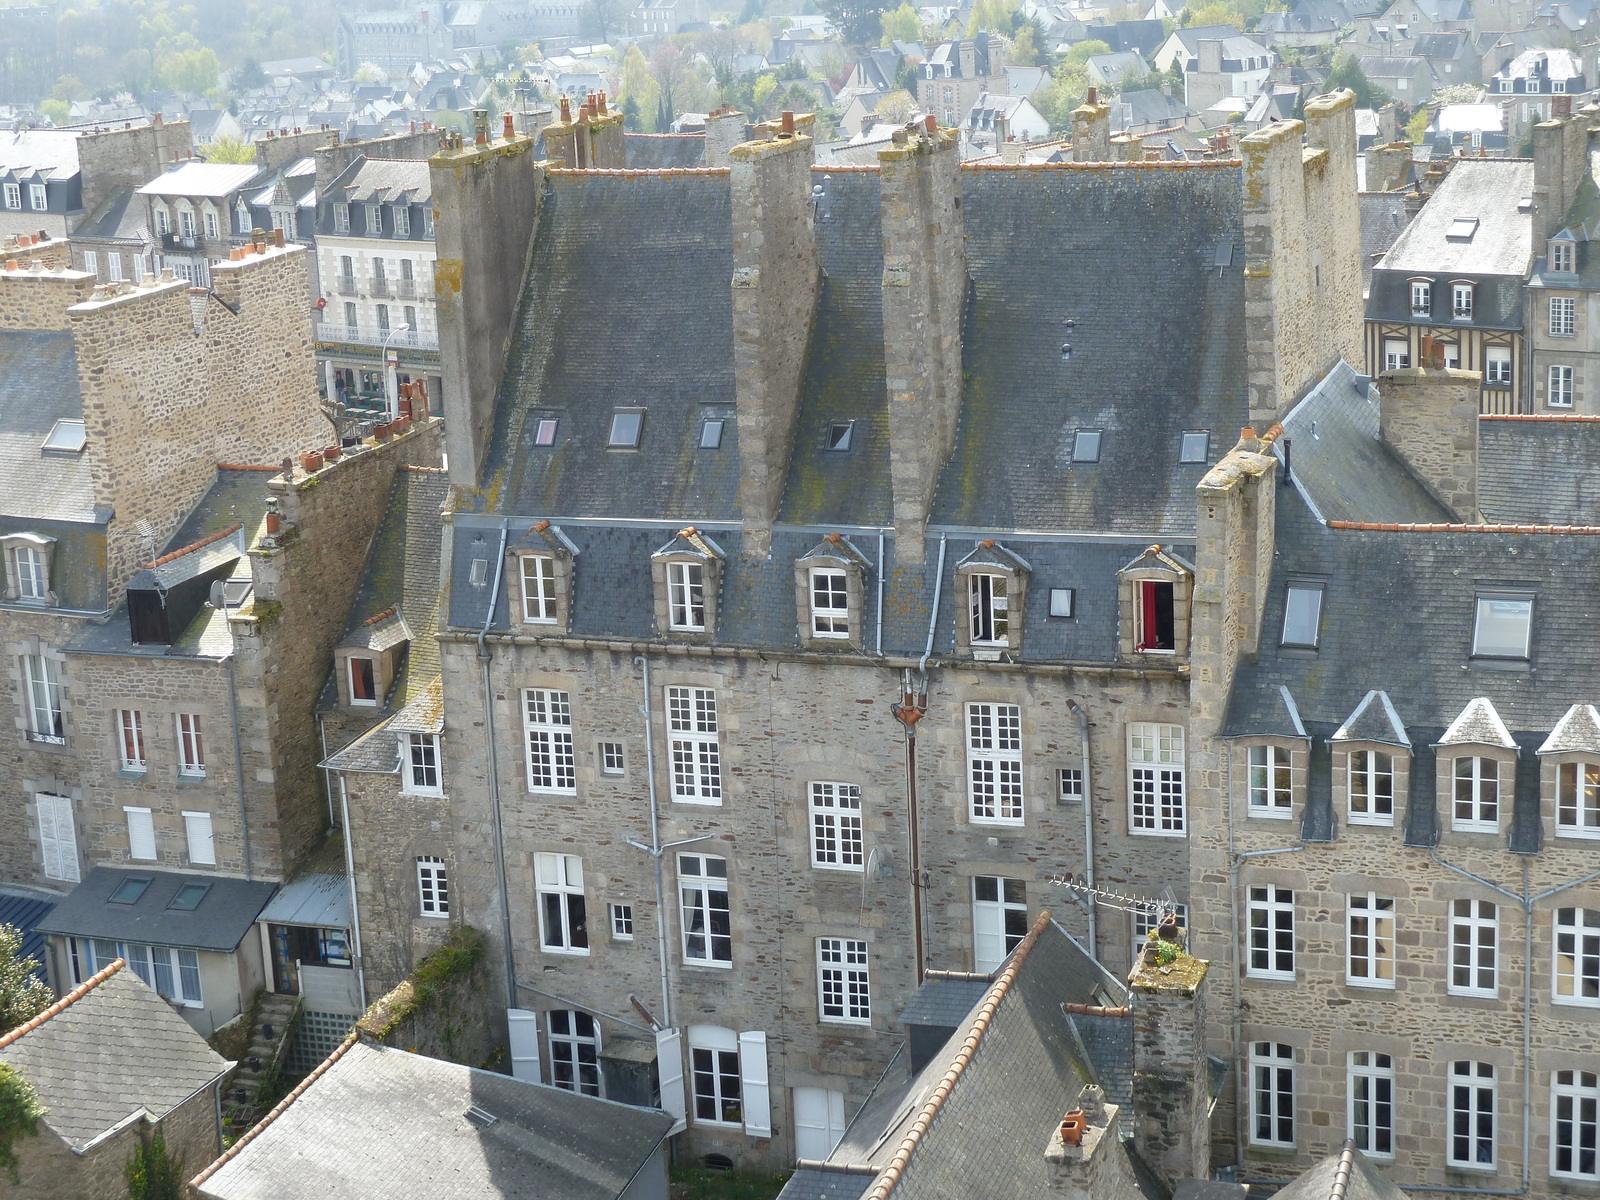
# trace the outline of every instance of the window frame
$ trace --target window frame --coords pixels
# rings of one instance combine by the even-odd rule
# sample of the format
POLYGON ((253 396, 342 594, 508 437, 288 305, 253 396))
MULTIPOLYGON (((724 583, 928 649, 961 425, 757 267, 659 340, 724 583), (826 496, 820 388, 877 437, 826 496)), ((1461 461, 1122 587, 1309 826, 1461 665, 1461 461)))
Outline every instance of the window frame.
POLYGON ((177 774, 179 778, 192 779, 203 779, 207 775, 204 748, 204 728, 201 715, 193 713, 177 713, 175 719, 178 754, 177 774))
POLYGON ((212 812, 193 810, 180 810, 180 815, 184 823, 185 849, 190 866, 217 866, 215 824, 212 812), (210 857, 202 857, 196 849, 206 852, 210 857))
POLYGON ((973 970, 978 973, 991 973, 1000 967, 1026 936, 1029 923, 1029 906, 1026 895, 1026 881, 1003 876, 982 874, 973 876, 970 890, 972 910, 973 970), (992 886, 993 898, 982 895, 987 885, 992 886))
POLYGON ((409 731, 401 735, 402 794, 441 798, 444 794, 442 768, 441 739, 437 733, 421 731, 409 731), (427 781, 430 774, 432 781, 427 781))
POLYGON ((531 553, 520 555, 520 576, 522 583, 522 622, 526 624, 555 625, 559 623, 557 562, 553 554, 531 553))
POLYGON ((1590 1071, 1563 1069, 1551 1072, 1551 1100, 1549 1112, 1549 1135, 1550 1147, 1549 1174, 1554 1178, 1600 1181, 1600 1104, 1600 1074, 1590 1071), (1588 1154, 1590 1168, 1586 1170, 1559 1166, 1563 1152, 1570 1155, 1569 1162, 1581 1162, 1581 1155, 1588 1154), (1563 1125, 1571 1126, 1564 1139, 1561 1132, 1563 1125), (1569 1110, 1567 1117, 1562 1116, 1563 1100, 1569 1110), (1587 1107, 1587 1115, 1579 1115, 1580 1106, 1587 1107))
POLYGON ((1586 761, 1579 760, 1555 764, 1556 790, 1555 815, 1555 834, 1559 837, 1594 840, 1600 838, 1600 759, 1586 761), (1580 821, 1587 817, 1592 819, 1582 824, 1568 823, 1563 817, 1569 813, 1580 821), (1581 775, 1584 782, 1580 788, 1578 781, 1581 775))
POLYGON ((1293 1149, 1296 1145, 1296 1068, 1294 1048, 1288 1044, 1268 1040, 1252 1042, 1249 1054, 1250 1076, 1250 1141, 1252 1145, 1293 1149))
POLYGON ((676 559, 665 562, 668 627, 671 632, 708 633, 708 610, 706 602, 706 563, 689 559, 676 559))
MULTIPOLYGON (((1320 582, 1290 580, 1285 587, 1285 602, 1283 622, 1280 637, 1280 646, 1293 649, 1318 650, 1320 643, 1320 628, 1324 605, 1325 585, 1320 582), (1295 598, 1297 594, 1313 598, 1311 602, 1313 606, 1310 616, 1310 641, 1291 636, 1291 622, 1296 616, 1295 598)), ((1302 611, 1299 615, 1302 622, 1305 615, 1302 611)), ((1298 634, 1303 631, 1298 628, 1294 632, 1298 634)))
POLYGON ((1395 824, 1395 755, 1387 751, 1375 749, 1351 749, 1346 752, 1346 819, 1349 824, 1392 829, 1395 824), (1382 796, 1374 785, 1381 780, 1387 780, 1387 796, 1382 796), (1356 806, 1358 791, 1366 800, 1366 811, 1358 811, 1356 806), (1387 812, 1376 811, 1380 801, 1387 801, 1387 812), (1357 779, 1362 780, 1361 789, 1357 787, 1357 779))
POLYGON ((693 1122, 698 1125, 737 1129, 745 1129, 744 1065, 739 1036, 733 1033, 732 1046, 699 1044, 694 1039, 693 1030, 700 1029, 703 1037, 707 1027, 691 1026, 689 1037, 685 1039, 688 1051, 686 1067, 689 1078, 688 1094, 693 1122), (701 1102, 706 1101, 717 1116, 701 1116, 701 1102), (702 1093, 700 1088, 703 1079, 713 1084, 710 1092, 702 1093), (701 1066, 701 1055, 707 1056, 710 1066, 701 1066), (730 1078, 735 1086, 731 1092, 726 1088, 730 1078), (739 1114, 731 1119, 727 1115, 731 1110, 739 1114), (731 1057, 732 1063, 731 1072, 728 1061, 731 1057))
POLYGON ((115 718, 117 729, 119 772, 131 774, 145 774, 148 770, 148 754, 142 712, 134 709, 117 709, 115 718))
POLYGON ((716 689, 689 685, 666 685, 665 692, 669 761, 672 774, 672 801, 677 803, 722 807, 725 792, 720 751, 720 720, 716 689))
POLYGON ((1431 280, 1411 280, 1409 288, 1410 297, 1409 312, 1411 316, 1431 316, 1431 308, 1433 284, 1431 280))
POLYGON ((551 1064, 551 1085, 574 1093, 599 1097, 604 1097, 604 1078, 599 1059, 602 1043, 600 1022, 594 1015, 577 1009, 550 1009, 547 1014, 547 1032, 551 1064), (588 1023, 588 1032, 579 1032, 579 1026, 588 1023))
POLYGON ((158 841, 153 818, 153 810, 146 806, 124 806, 124 810, 129 847, 128 857, 131 862, 158 862, 160 858, 158 841), (148 853, 140 853, 141 847, 148 847, 148 853))
POLYGON ((1547 336, 1566 338, 1575 337, 1577 308, 1575 297, 1557 297, 1549 298, 1547 336))
POLYGON ((819 1023, 870 1026, 872 1021, 870 982, 870 946, 866 940, 825 936, 816 938, 816 961, 819 1023))
POLYGON ((587 902, 584 888, 583 861, 579 855, 538 851, 535 855, 535 885, 540 933, 540 950, 544 953, 584 958, 591 954, 587 925, 587 902))
POLYGON ((1022 745, 1022 721, 1020 705, 988 701, 969 701, 964 706, 964 725, 967 765, 967 821, 973 824, 1021 826, 1026 821, 1026 794, 1022 745))
POLYGON ((1249 816, 1279 820, 1292 819, 1294 795, 1291 748, 1275 744, 1261 744, 1247 747, 1246 770, 1247 812, 1249 816))
POLYGON ((1484 382, 1486 386, 1497 387, 1507 387, 1511 385, 1513 361, 1511 348, 1503 346, 1485 346, 1484 351, 1484 382))
POLYGON ((678 858, 678 886, 682 960, 687 965, 731 969, 733 965, 732 950, 731 895, 727 859, 718 855, 679 853, 678 858), (691 954, 692 939, 699 939, 703 953, 691 954), (711 864, 720 864, 720 875, 714 871, 711 864), (686 871, 686 863, 695 863, 693 871, 686 871), (722 900, 719 906, 714 899, 719 894, 722 900))
POLYGON ((575 750, 570 692, 551 688, 523 688, 522 707, 525 775, 527 791, 531 794, 577 795, 575 750))
POLYGON ((13 600, 20 603, 42 603, 48 601, 50 592, 48 575, 50 560, 43 548, 36 545, 14 544, 6 547, 7 566, 10 585, 8 591, 15 593, 13 600))
POLYGON ((1396 941, 1397 919, 1395 898, 1370 892, 1347 894, 1345 932, 1345 982, 1347 986, 1381 990, 1395 990, 1397 964, 1396 941), (1358 964, 1363 964, 1363 970, 1358 973, 1358 964))
POLYGON ((1552 240, 1550 244, 1550 272, 1555 273, 1573 273, 1575 269, 1576 246, 1574 242, 1559 240, 1552 240))
POLYGON ((1494 1064, 1471 1060, 1455 1060, 1450 1063, 1447 1074, 1449 1127, 1446 1136, 1446 1162, 1451 1169, 1493 1172, 1498 1171, 1498 1071, 1494 1064), (1483 1124, 1487 1117, 1490 1160, 1458 1157, 1457 1150, 1463 1139, 1478 1141, 1483 1137, 1483 1124), (1470 1090, 1464 1106, 1462 1089, 1470 1090), (1461 1083, 1457 1080, 1481 1081, 1487 1079, 1487 1084, 1476 1082, 1461 1083), (1488 1099, 1487 1113, 1483 1107, 1485 1091, 1488 1099), (1461 1128, 1464 1122, 1469 1127, 1464 1133, 1461 1128))
POLYGON ((378 707, 380 703, 378 692, 379 673, 377 659, 363 655, 351 655, 346 658, 346 679, 350 706, 355 707, 378 707), (370 691, 370 695, 358 696, 358 679, 364 690, 370 691))
POLYGON ((1010 604, 1011 576, 1008 572, 971 570, 967 572, 968 628, 968 645, 974 647, 1007 648, 1010 644, 1010 604))
POLYGON ((1138 654, 1176 655, 1179 651, 1177 609, 1179 580, 1145 578, 1133 581, 1134 595, 1134 652, 1138 654), (1167 588, 1165 599, 1172 631, 1170 647, 1159 645, 1163 595, 1160 588, 1167 588))
POLYGON ((624 744, 619 741, 602 741, 597 744, 597 758, 601 774, 610 777, 626 776, 626 753, 624 744))
POLYGON ((1499 947, 1498 906, 1492 901, 1469 898, 1452 899, 1447 914, 1449 956, 1446 994, 1458 996, 1499 999, 1499 947), (1463 972, 1470 983, 1458 982, 1463 972), (1489 979, 1488 985, 1480 982, 1486 972, 1489 979), (1483 960, 1486 953, 1489 959, 1486 967, 1483 960))
POLYGON ((608 907, 608 917, 612 941, 635 941, 633 909, 631 904, 620 902, 609 902, 608 907))
POLYGON ((1556 908, 1552 914, 1552 1003, 1565 1006, 1595 1008, 1600 1007, 1600 911, 1577 906, 1556 908), (1562 989, 1564 979, 1569 981, 1571 990, 1565 994, 1562 989), (1571 971, 1562 971, 1563 959, 1571 963, 1571 971), (1563 944, 1570 944, 1570 953, 1563 953, 1563 944), (1570 923, 1562 921, 1566 914, 1571 914, 1570 923))
POLYGON ((45 878, 75 884, 81 882, 81 871, 75 815, 71 797, 49 792, 34 792, 35 823, 40 849, 40 871, 45 878), (62 837, 63 814, 65 821, 65 838, 62 837), (57 866, 57 871, 51 871, 52 858, 57 866))
POLYGON ((1392 1056, 1384 1052, 1360 1050, 1347 1052, 1347 1135, 1366 1156, 1379 1160, 1391 1160, 1396 1157, 1394 1148, 1396 1075, 1392 1056), (1375 1135, 1387 1142, 1387 1148, 1381 1149, 1374 1145, 1375 1135))
POLYGON ((1129 722, 1126 739, 1129 779, 1129 832, 1141 836, 1187 837, 1186 729, 1182 726, 1163 722, 1129 722), (1149 739, 1153 743, 1145 747, 1136 747, 1135 738, 1149 739), (1179 756, 1175 761, 1168 756, 1175 752, 1179 756), (1175 741, 1177 749, 1164 744, 1175 741))
POLYGON ((816 869, 860 873, 865 871, 864 829, 860 787, 854 784, 831 781, 811 781, 808 785, 808 811, 810 820, 811 866, 816 869))
POLYGON ((1411 345, 1409 339, 1385 338, 1383 342, 1383 370, 1388 371, 1409 369, 1411 365, 1411 345))
POLYGON ((1453 832, 1498 834, 1505 806, 1501 798, 1500 763, 1498 759, 1482 755, 1464 754, 1452 758, 1450 774, 1450 827, 1453 832), (1463 804, 1470 815, 1463 815, 1463 804), (1485 812, 1492 812, 1492 816, 1485 817, 1485 812), (1492 775, 1486 768, 1492 766, 1492 775))
POLYGON ((1294 889, 1270 883, 1246 885, 1245 894, 1247 944, 1246 978, 1294 983, 1297 979, 1296 927, 1297 913, 1294 889))
POLYGON ((1575 372, 1573 366, 1562 364, 1550 364, 1547 368, 1547 386, 1546 403, 1548 407, 1567 408, 1573 407, 1575 372))
POLYGON ((808 591, 811 631, 810 636, 817 639, 836 640, 849 640, 852 635, 850 624, 850 582, 849 571, 843 567, 825 566, 813 566, 808 569, 808 591), (819 606, 819 598, 826 600, 827 604, 819 606), (820 590, 819 583, 825 584, 820 590))
POLYGON ((28 741, 52 745, 66 746, 64 689, 59 662, 41 647, 37 653, 23 655, 23 678, 28 741))
POLYGON ((1511 663, 1531 661, 1531 639, 1536 597, 1535 593, 1486 590, 1474 592, 1474 616, 1471 655, 1472 659, 1484 659, 1511 663), (1493 615, 1492 608, 1496 605, 1525 605, 1525 613, 1522 618, 1523 637, 1521 653, 1479 649, 1484 632, 1485 606, 1491 606, 1491 622, 1507 622, 1507 617, 1493 615))
POLYGON ((1454 282, 1451 285, 1451 313, 1453 321, 1471 321, 1474 315, 1475 285, 1470 283, 1454 282))
POLYGON ((450 917, 450 894, 447 863, 440 855, 416 855, 415 865, 418 894, 418 917, 431 919, 446 918, 450 917))

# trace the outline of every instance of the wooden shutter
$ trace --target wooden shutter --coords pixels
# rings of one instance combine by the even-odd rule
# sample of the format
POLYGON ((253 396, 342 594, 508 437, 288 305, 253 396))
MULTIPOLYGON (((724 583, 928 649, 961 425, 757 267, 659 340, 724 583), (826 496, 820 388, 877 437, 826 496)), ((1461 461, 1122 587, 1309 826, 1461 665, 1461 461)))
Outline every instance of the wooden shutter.
POLYGON ((538 1015, 532 1011, 512 1008, 507 1010, 508 1032, 513 1078, 536 1083, 542 1082, 538 1037, 538 1015))
POLYGON ((193 865, 215 865, 216 861, 212 815, 207 812, 194 812, 186 811, 182 814, 185 821, 189 860, 193 865))
POLYGON ((54 798, 56 810, 55 832, 60 855, 61 879, 75 883, 81 880, 71 799, 58 796, 54 798))
POLYGON ((740 1065, 745 1133, 750 1136, 768 1138, 772 1137, 770 1089, 768 1071, 765 1033, 761 1031, 746 1031, 739 1034, 740 1065))
POLYGON ((797 1157, 812 1160, 825 1160, 831 1155, 841 1139, 844 1131, 844 1094, 830 1089, 807 1087, 796 1087, 793 1092, 797 1157))
POLYGON ((125 807, 130 847, 130 858, 137 860, 152 861, 157 859, 157 847, 151 809, 125 807))
POLYGON ((686 1127, 687 1102, 685 1092, 682 1035, 680 1029, 669 1028, 656 1030, 657 1067, 661 1108, 676 1120, 671 1132, 677 1132, 686 1127))
POLYGON ((36 801, 43 872, 48 879, 64 879, 61 850, 57 830, 57 815, 56 797, 38 794, 36 801))

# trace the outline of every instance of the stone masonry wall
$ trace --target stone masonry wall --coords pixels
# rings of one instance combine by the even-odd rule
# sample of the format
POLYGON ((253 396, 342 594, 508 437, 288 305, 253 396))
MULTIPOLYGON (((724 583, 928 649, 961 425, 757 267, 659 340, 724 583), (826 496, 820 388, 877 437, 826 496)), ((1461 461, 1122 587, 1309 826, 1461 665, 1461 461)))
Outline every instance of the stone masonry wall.
POLYGON ((1428 489, 1463 521, 1477 520, 1477 431, 1481 372, 1420 367, 1384 373, 1380 378, 1380 435, 1416 472, 1428 489))
POLYGON ((86 132, 77 139, 76 147, 82 182, 82 203, 85 214, 93 214, 110 194, 119 187, 139 187, 158 176, 176 160, 191 157, 193 144, 190 121, 165 121, 156 113, 149 123, 86 132))
POLYGON ((71 327, 68 309, 88 298, 95 288, 95 277, 91 274, 62 267, 58 268, 5 270, 0 273, 0 331, 65 331, 71 327))
POLYGON ((795 121, 791 114, 789 130, 771 124, 757 127, 756 139, 731 149, 730 185, 733 197, 733 355, 740 448, 740 505, 745 521, 747 554, 765 558, 789 466, 820 280, 811 209, 812 140, 810 115, 795 121))

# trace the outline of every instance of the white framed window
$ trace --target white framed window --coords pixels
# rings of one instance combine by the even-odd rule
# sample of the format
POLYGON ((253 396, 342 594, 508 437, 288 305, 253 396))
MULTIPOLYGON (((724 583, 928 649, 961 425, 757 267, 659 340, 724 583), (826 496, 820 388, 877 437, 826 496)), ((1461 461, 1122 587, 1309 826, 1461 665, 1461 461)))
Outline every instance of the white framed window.
POLYGON ((860 1024, 871 1024, 868 945, 866 941, 838 938, 825 937, 817 939, 817 961, 819 996, 819 1013, 821 1021, 860 1024))
POLYGON ((1413 281, 1410 286, 1410 310, 1412 315, 1420 315, 1425 316, 1431 314, 1431 283, 1426 281, 1413 281))
POLYGON ((1349 823, 1378 826, 1392 826, 1394 822, 1394 780, 1393 757, 1385 752, 1369 750, 1354 750, 1347 755, 1347 798, 1349 823))
POLYGON ((130 257, 132 276, 133 282, 140 283, 144 282, 146 270, 145 261, 142 253, 132 253, 130 257))
POLYGON ((1176 653, 1176 640, 1175 585, 1171 582, 1147 579, 1136 582, 1135 649, 1137 653, 1176 653))
POLYGON ((1188 926, 1187 906, 1181 903, 1163 904, 1159 909, 1137 909, 1133 911, 1133 937, 1135 956, 1148 938, 1161 924, 1163 916, 1170 913, 1175 919, 1181 929, 1188 926))
POLYGON ((557 620, 557 603, 555 561, 550 555, 529 554, 521 557, 522 577, 523 621, 530 624, 555 624, 557 620))
POLYGON ((1249 958, 1246 974, 1252 978, 1286 980, 1295 980, 1295 901, 1292 889, 1271 885, 1250 886, 1247 895, 1247 916, 1249 931, 1249 958))
POLYGON ((130 859, 142 861, 155 861, 158 857, 152 810, 147 807, 137 807, 123 806, 127 824, 130 859))
POLYGON ((1529 596, 1518 596, 1503 594, 1480 595, 1476 597, 1473 656, 1527 660, 1529 655, 1533 599, 1529 596))
POLYGON ((546 689, 524 689, 524 720, 529 792, 576 793, 575 762, 569 692, 546 689))
POLYGON ((158 233, 164 235, 170 233, 171 229, 169 213, 163 206, 157 206, 155 210, 155 218, 158 233))
POLYGON ((968 575, 969 607, 969 645, 1008 645, 1009 616, 1008 576, 1001 574, 973 573, 968 575))
POLYGON ((1285 747, 1267 745, 1250 747, 1248 754, 1248 812, 1253 816, 1289 819, 1292 815, 1292 793, 1290 759, 1290 750, 1285 747))
POLYGON ((1287 587, 1284 622, 1281 638, 1281 645, 1315 650, 1319 643, 1321 609, 1324 589, 1320 584, 1293 582, 1287 587))
POLYGON ((45 553, 39 548, 33 546, 18 545, 8 548, 9 569, 17 599, 25 601, 41 601, 48 599, 48 584, 45 553))
POLYGON ((248 206, 241 201, 235 209, 237 232, 241 234, 250 234, 252 230, 252 220, 248 206))
POLYGON ((179 226, 181 237, 187 242, 194 242, 196 227, 193 212, 186 209, 179 209, 179 226))
POLYGON ((1600 1007, 1600 911, 1574 907, 1557 909, 1554 916, 1555 939, 1553 1000, 1560 1004, 1600 1007))
POLYGON ((542 949, 551 953, 589 955, 582 858, 574 855, 540 853, 535 856, 536 889, 538 893, 542 949))
POLYGON ((1574 369, 1568 365, 1550 365, 1547 374, 1548 385, 1547 394, 1547 406, 1569 408, 1573 406, 1574 381, 1574 369))
POLYGON ((692 1026, 690 1030, 689 1055, 694 1120, 698 1124, 741 1126, 744 1122, 743 1072, 741 1068, 740 1037, 734 1031, 710 1026, 692 1026))
POLYGON ((377 695, 375 661, 369 657, 352 656, 347 659, 347 667, 350 702, 353 706, 376 707, 380 701, 377 695))
POLYGON ((1485 351, 1485 384, 1493 386, 1509 386, 1512 382, 1512 362, 1510 349, 1505 347, 1487 347, 1485 351))
POLYGON ((1575 335, 1575 322, 1576 300, 1571 297, 1552 297, 1549 302, 1549 336, 1568 337, 1575 335))
POLYGON ((1579 762, 1558 764, 1557 773, 1556 832, 1558 836, 1600 838, 1600 763, 1579 762))
POLYGON ((382 206, 377 204, 366 204, 365 209, 365 231, 367 236, 374 237, 381 237, 383 233, 382 224, 382 206))
POLYGON ((1393 898, 1369 894, 1350 895, 1347 899, 1347 960, 1346 981, 1348 985, 1391 989, 1395 987, 1395 955, 1394 946, 1395 922, 1393 898))
POLYGON ((1496 1121, 1497 1079, 1494 1064, 1461 1060, 1452 1062, 1450 1074, 1450 1128, 1447 1158, 1451 1166, 1492 1171, 1496 1165, 1496 1121))
POLYGON ((1493 759, 1475 756, 1455 758, 1453 766, 1452 830, 1466 832, 1497 832, 1499 817, 1499 763, 1493 759))
POLYGON ((598 1058, 601 1045, 600 1027, 592 1015, 583 1011, 558 1009, 549 1011, 548 1020, 552 1081, 554 1086, 592 1096, 603 1096, 602 1079, 598 1058))
POLYGON ((48 207, 47 187, 42 184, 31 184, 29 190, 31 210, 38 212, 47 211, 48 207))
POLYGON ((1563 241, 1555 241, 1550 244, 1550 268, 1552 272, 1569 273, 1575 271, 1575 243, 1563 241))
POLYGON ((411 230, 410 212, 409 206, 397 204, 391 208, 394 227, 394 236, 399 237, 409 237, 411 230))
POLYGON ((5 207, 9 209, 18 209, 22 208, 20 184, 8 181, 4 186, 5 207))
POLYGON ((1450 918, 1451 970, 1447 989, 1450 994, 1493 998, 1498 996, 1497 970, 1498 938, 1497 907, 1492 901, 1457 899, 1451 902, 1450 918))
POLYGON ((1600 1076, 1593 1072, 1560 1069, 1552 1074, 1550 1174, 1557 1177, 1591 1180, 1600 1180, 1600 1163, 1597 1159, 1597 1146, 1600 1142, 1600 1076))
POLYGON ((609 908, 612 939, 619 941, 634 941, 634 919, 631 905, 623 903, 610 903, 609 908))
POLYGON ((812 865, 817 868, 856 871, 864 870, 864 847, 860 787, 846 783, 812 781, 809 786, 811 823, 812 865))
POLYGON ((46 878, 67 882, 78 883, 81 878, 76 841, 76 833, 71 801, 68 797, 39 792, 35 797, 41 855, 42 871, 46 878))
POLYGON ((1022 941, 1028 930, 1028 907, 1025 881, 993 876, 974 876, 972 894, 973 945, 974 972, 989 973, 997 969, 1022 941))
POLYGON ((1186 836, 1184 730, 1182 726, 1150 723, 1131 723, 1128 728, 1130 783, 1130 832, 1165 836, 1186 836))
POLYGON ((848 576, 844 570, 829 568, 810 568, 811 615, 812 636, 826 639, 847 639, 850 635, 848 612, 848 576))
POLYGON ((180 776, 197 778, 206 776, 206 768, 201 717, 197 714, 177 714, 176 721, 178 744, 178 772, 180 776))
POLYGON ((702 632, 706 631, 706 612, 704 596, 704 569, 702 564, 697 562, 673 561, 666 564, 668 594, 669 626, 674 631, 702 632))
POLYGON ((1394 1154, 1394 1128, 1395 1074, 1392 1056, 1370 1051, 1353 1051, 1348 1054, 1347 1067, 1348 1097, 1348 1135, 1363 1153, 1373 1158, 1392 1158, 1394 1154))
POLYGON ((732 966, 731 919, 726 860, 716 856, 680 854, 678 858, 680 897, 683 927, 683 950, 685 962, 700 965, 732 966))
POLYGON ((1020 736, 1020 706, 982 702, 967 703, 967 725, 969 821, 986 823, 1022 824, 1024 819, 1022 760, 1020 736))
POLYGON ((1293 1147, 1295 1143, 1294 1049, 1287 1044, 1262 1041, 1253 1043, 1250 1054, 1251 1086, 1251 1142, 1256 1145, 1293 1147))
POLYGON ((409 794, 437 796, 442 794, 439 738, 437 734, 422 732, 410 732, 403 735, 403 756, 404 784, 403 791, 409 794))
POLYGON ((381 293, 386 286, 386 266, 383 258, 375 256, 371 260, 372 279, 375 292, 381 293))
POLYGON ((197 952, 192 950, 99 940, 82 939, 83 956, 92 969, 89 974, 108 965, 117 957, 122 957, 139 978, 164 998, 187 1007, 204 1007, 197 952))
POLYGON ((203 213, 205 234, 208 239, 216 240, 219 236, 219 226, 217 214, 212 211, 208 210, 203 213))
POLYGON ((1445 367, 1451 369, 1460 369, 1460 349, 1458 343, 1452 342, 1437 342, 1437 347, 1443 352, 1443 362, 1445 367))
POLYGON ((181 815, 184 821, 188 860, 191 865, 216 865, 216 858, 213 820, 211 812, 183 811, 181 815))
POLYGON ((119 769, 126 772, 143 772, 147 770, 148 761, 146 751, 142 715, 138 710, 118 710, 116 715, 118 731, 119 769))
POLYGON ((444 860, 440 856, 425 855, 416 857, 416 864, 420 915, 427 917, 444 917, 449 915, 449 888, 444 860))
POLYGON ((1457 283, 1452 285, 1452 319, 1457 320, 1469 320, 1473 317, 1474 286, 1470 284, 1457 283))
POLYGON ((1410 367, 1410 345, 1407 339, 1386 339, 1384 343, 1384 370, 1391 370, 1405 369, 1410 367))
POLYGON ((349 205, 345 203, 336 203, 332 204, 335 233, 348 233, 350 229, 350 212, 349 205))
POLYGON ((683 803, 722 805, 722 793, 717 705, 714 689, 682 686, 670 686, 666 689, 674 800, 683 803))
POLYGON ((61 681, 57 661, 43 653, 23 656, 25 690, 27 694, 28 734, 30 740, 52 744, 65 744, 61 681))

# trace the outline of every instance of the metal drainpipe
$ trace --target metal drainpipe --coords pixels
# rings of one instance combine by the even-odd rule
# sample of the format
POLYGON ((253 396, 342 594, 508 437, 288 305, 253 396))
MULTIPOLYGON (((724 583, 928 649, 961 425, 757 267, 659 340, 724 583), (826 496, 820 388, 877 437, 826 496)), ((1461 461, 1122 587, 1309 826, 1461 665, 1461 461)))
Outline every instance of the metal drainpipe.
POLYGON ((358 984, 362 1007, 364 1012, 368 1002, 364 974, 364 960, 353 858, 352 829, 349 818, 346 780, 342 773, 339 780, 341 813, 343 828, 344 853, 347 871, 347 883, 351 908, 353 946, 358 984))
POLYGON ((941 532, 938 563, 936 570, 935 591, 931 608, 928 633, 924 652, 918 664, 918 672, 925 675, 926 664, 932 652, 942 588, 943 573, 945 564, 947 535, 941 532))
POLYGON ((653 720, 651 708, 652 697, 648 656, 640 655, 633 660, 643 668, 644 716, 646 740, 646 755, 648 790, 650 808, 651 852, 654 869, 657 912, 658 953, 662 1010, 661 1022, 664 1028, 672 1028, 671 1015, 667 938, 661 846, 659 835, 659 809, 653 750, 653 720))
POLYGON ((876 588, 877 595, 876 614, 876 652, 881 658, 883 651, 883 618, 885 534, 880 530, 878 537, 877 571, 876 588))
MULTIPOLYGON (((332 773, 330 769, 321 767, 328 810, 328 827, 330 831, 335 824, 332 789, 332 773)), ((328 755, 324 715, 319 712, 316 716, 321 748, 321 757, 320 762, 326 762, 328 755)))
POLYGON ((508 539, 509 521, 503 519, 492 588, 484 622, 477 636, 477 657, 482 666, 481 682, 485 721, 491 814, 496 847, 496 869, 501 898, 502 935, 504 940, 508 1008, 518 1008, 508 880, 505 856, 505 843, 500 795, 490 670, 492 658, 486 644, 486 636, 493 620, 504 570, 504 555, 508 539))
POLYGON ((1094 895, 1096 889, 1092 797, 1093 793, 1088 714, 1075 698, 1068 697, 1067 709, 1076 715, 1080 729, 1084 815, 1086 898, 1089 950, 1098 962, 1097 929, 1097 911, 1094 895))
POLYGON ((242 749, 239 729, 234 665, 231 658, 226 661, 226 666, 229 689, 230 714, 240 812, 243 862, 246 881, 253 880, 252 863, 245 782, 242 764, 242 749))
POLYGON ((912 891, 915 976, 918 987, 922 984, 925 965, 923 906, 923 886, 921 865, 918 802, 916 786, 916 735, 914 723, 907 723, 905 727, 908 804, 908 824, 910 871, 912 891))

